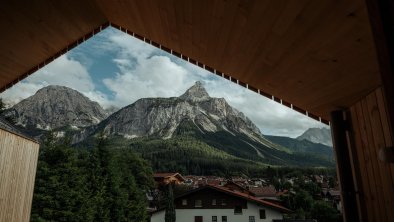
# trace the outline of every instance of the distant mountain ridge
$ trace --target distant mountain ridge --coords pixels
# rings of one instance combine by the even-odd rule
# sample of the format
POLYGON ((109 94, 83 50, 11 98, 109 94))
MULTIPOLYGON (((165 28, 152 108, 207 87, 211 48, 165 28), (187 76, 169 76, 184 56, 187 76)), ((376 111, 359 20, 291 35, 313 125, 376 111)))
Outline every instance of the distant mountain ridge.
POLYGON ((4 115, 13 117, 18 125, 28 128, 35 128, 48 130, 66 126, 70 126, 78 128, 90 126, 98 123, 107 117, 107 113, 103 109, 97 102, 94 102, 77 91, 63 86, 48 86, 39 90, 32 96, 23 100, 6 111, 4 115))
POLYGON ((53 129, 57 137, 71 136, 74 144, 85 146, 95 141, 97 137, 104 135, 112 141, 117 147, 126 146, 134 149, 159 166, 167 164, 159 161, 165 156, 176 159, 166 159, 171 165, 170 169, 179 164, 200 164, 207 161, 218 162, 220 157, 223 167, 229 160, 233 164, 239 163, 264 165, 333 166, 332 154, 323 147, 319 154, 319 144, 292 139, 290 143, 282 143, 286 138, 277 141, 270 137, 263 136, 257 126, 241 112, 229 105, 224 98, 211 98, 201 82, 197 82, 184 93, 178 97, 164 98, 143 98, 107 116, 107 112, 97 103, 91 101, 80 93, 67 87, 55 86, 46 87, 40 90, 34 95, 17 104, 6 112, 9 116, 14 116, 19 125, 34 136, 43 136, 47 130, 53 129), (181 157, 173 153, 183 153, 181 157))
MULTIPOLYGON (((277 165, 319 165, 319 159, 323 165, 331 164, 330 160, 331 156, 325 154, 318 156, 304 157, 310 155, 302 150, 290 149, 263 136, 257 126, 241 112, 231 106, 222 98, 212 98, 206 91, 201 82, 197 82, 179 97, 163 98, 142 98, 114 113, 99 124, 86 128, 79 136, 78 141, 82 142, 104 134, 110 137, 115 137, 124 144, 132 146, 134 140, 139 141, 138 150, 148 156, 154 156, 158 153, 162 146, 160 141, 165 140, 173 141, 174 144, 179 144, 179 149, 187 149, 182 141, 193 144, 198 143, 210 150, 209 153, 217 155, 224 152, 234 158, 257 161, 263 163, 277 165), (151 141, 157 141, 154 146, 151 141), (146 144, 151 144, 148 148, 146 144), (152 150, 152 146, 157 148, 152 150)), ((190 150, 186 152, 196 152, 190 150)), ((189 156, 186 158, 194 158, 189 156)))
MULTIPOLYGON (((186 120, 192 121, 195 126, 202 131, 209 132, 217 132, 223 130, 232 133, 244 134, 256 140, 261 140, 262 134, 256 125, 242 113, 232 107, 226 102, 224 98, 211 98, 206 91, 200 82, 196 82, 196 84, 189 88, 184 94, 179 97, 165 98, 143 98, 138 100, 134 103, 119 110, 97 125, 95 131, 99 130, 111 135, 121 135, 127 138, 132 138, 148 136, 154 136, 166 139, 170 138, 180 124, 186 120)), ((263 142, 270 143, 263 138, 263 142)))
POLYGON ((332 142, 331 133, 330 129, 324 128, 311 128, 307 130, 304 133, 295 139, 299 140, 307 140, 314 143, 320 143, 331 147, 333 146, 332 142))
POLYGON ((329 146, 325 145, 321 143, 314 143, 306 139, 300 140, 287 137, 279 136, 265 136, 266 138, 275 143, 283 146, 288 148, 294 152, 308 153, 311 154, 319 156, 327 156, 331 158, 333 158, 333 148, 329 146))

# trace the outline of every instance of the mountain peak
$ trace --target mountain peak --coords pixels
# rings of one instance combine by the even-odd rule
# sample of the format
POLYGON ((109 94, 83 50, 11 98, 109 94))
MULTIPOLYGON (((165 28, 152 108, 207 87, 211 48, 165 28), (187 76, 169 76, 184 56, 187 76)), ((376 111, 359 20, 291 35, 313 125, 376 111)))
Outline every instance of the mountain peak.
POLYGON ((320 143, 331 147, 333 146, 331 137, 331 133, 330 129, 326 128, 309 128, 309 129, 305 131, 302 135, 296 138, 296 139, 301 140, 305 140, 303 139, 316 143, 320 143))
POLYGON ((75 90, 65 86, 55 85, 49 85, 47 86, 46 86, 38 90, 36 93, 50 93, 54 91, 71 91, 76 93, 81 94, 81 93, 75 90))
POLYGON ((207 100, 211 98, 204 87, 200 81, 196 81, 194 85, 187 90, 184 94, 179 97, 179 98, 190 101, 203 101, 207 100))
POLYGON ((20 125, 43 129, 54 129, 68 126, 81 127, 85 127, 96 124, 108 116, 107 114, 97 102, 92 101, 81 93, 73 89, 63 86, 51 85, 40 89, 34 95, 27 98, 15 105, 4 114, 8 116, 14 117, 20 125))

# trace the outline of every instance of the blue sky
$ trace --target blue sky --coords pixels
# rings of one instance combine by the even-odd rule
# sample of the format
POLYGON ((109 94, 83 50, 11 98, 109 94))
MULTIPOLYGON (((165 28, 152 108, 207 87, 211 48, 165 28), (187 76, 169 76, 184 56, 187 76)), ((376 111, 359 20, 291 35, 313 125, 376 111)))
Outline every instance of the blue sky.
POLYGON ((106 108, 114 106, 120 108, 134 102, 139 98, 152 97, 166 97, 179 96, 197 81, 201 81, 212 97, 224 97, 229 104, 241 111, 253 121, 260 129, 263 134, 288 136, 293 137, 299 136, 307 129, 313 127, 324 127, 326 126, 275 102, 204 70, 200 68, 117 30, 112 28, 108 28, 54 61, 6 91, 0 95, 8 104, 14 104, 32 95, 39 89, 48 85, 63 85, 77 90, 106 108))

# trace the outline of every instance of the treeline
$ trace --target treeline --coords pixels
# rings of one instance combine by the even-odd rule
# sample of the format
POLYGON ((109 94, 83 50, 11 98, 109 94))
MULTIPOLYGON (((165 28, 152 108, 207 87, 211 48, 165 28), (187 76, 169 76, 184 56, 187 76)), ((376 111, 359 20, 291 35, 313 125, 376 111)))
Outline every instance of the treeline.
POLYGON ((234 135, 223 130, 213 133, 202 133, 195 125, 192 121, 183 121, 174 133, 173 138, 179 139, 188 138, 193 138, 219 150, 221 150, 231 155, 245 159, 271 165, 287 165, 307 167, 319 166, 334 167, 336 163, 332 157, 332 148, 306 141, 299 141, 294 139, 283 137, 285 140, 280 139, 279 141, 276 140, 272 141, 276 144, 271 144, 275 149, 269 148, 257 141, 251 139, 245 135, 241 134, 234 135), (262 154, 263 155, 256 155, 256 150, 262 154), (285 141, 287 143, 281 143, 285 141))
MULTIPOLYGON (((271 167, 268 165, 249 160, 241 159, 213 147, 200 140, 190 137, 180 137, 179 136, 167 140, 157 139, 135 139, 122 144, 130 148, 138 153, 145 159, 149 161, 154 171, 163 172, 179 172, 184 175, 212 175, 224 177, 240 176, 257 177, 268 177, 266 178, 281 177, 296 172, 296 171, 306 175, 316 174, 321 175, 331 175, 335 174, 335 168, 287 167, 271 167)), ((120 138, 111 139, 111 143, 122 143, 120 138)))
POLYGON ((154 183, 151 169, 148 163, 133 153, 130 149, 112 147, 105 139, 99 139, 93 147, 87 149, 71 147, 67 139, 61 142, 56 142, 52 135, 48 135, 44 144, 41 145, 38 164, 32 208, 31 221, 134 221, 138 222, 147 221, 146 201, 145 192, 153 187, 154 183))
POLYGON ((263 168, 265 165, 248 160, 241 159, 228 154, 193 138, 182 138, 178 137, 165 140, 159 139, 135 139, 127 146, 139 153, 140 153, 141 157, 149 161, 154 171, 163 172, 179 172, 184 175, 214 175, 226 177, 228 176, 243 175, 247 175, 252 171, 263 168))

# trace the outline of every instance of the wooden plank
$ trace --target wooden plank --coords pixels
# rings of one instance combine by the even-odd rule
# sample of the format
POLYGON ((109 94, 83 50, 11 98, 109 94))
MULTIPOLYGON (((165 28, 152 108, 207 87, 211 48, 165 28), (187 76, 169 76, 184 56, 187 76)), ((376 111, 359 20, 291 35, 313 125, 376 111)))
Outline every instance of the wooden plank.
POLYGON ((351 122, 353 123, 354 136, 355 144, 357 148, 357 153, 359 160, 363 183, 363 194, 366 200, 366 203, 368 207, 368 217, 369 221, 380 220, 379 204, 376 195, 377 191, 376 189, 373 168, 372 170, 372 165, 367 148, 368 145, 367 140, 364 136, 365 132, 363 130, 365 125, 363 115, 361 103, 357 103, 351 109, 353 114, 352 118, 355 119, 351 122))
POLYGON ((379 68, 380 74, 382 81, 382 90, 384 95, 388 100, 385 101, 385 106, 388 111, 387 114, 387 121, 390 122, 391 127, 392 138, 394 133, 393 131, 394 125, 394 57, 394 28, 393 30, 394 22, 394 1, 386 1, 366 0, 367 8, 375 44, 375 46, 379 63, 379 68))
POLYGON ((358 211, 359 205, 357 202, 357 196, 355 191, 356 175, 352 172, 353 168, 352 166, 354 162, 351 158, 351 153, 352 149, 351 144, 348 139, 348 123, 345 119, 343 110, 332 111, 330 120, 331 122, 331 128, 335 158, 336 158, 336 163, 341 193, 341 197, 343 212, 343 219, 345 222, 358 221, 362 220, 359 218, 360 212, 358 211))
MULTIPOLYGON (((349 149, 350 162, 352 171, 352 175, 354 180, 354 187, 356 199, 357 208, 359 215, 358 214, 359 221, 368 221, 367 210, 368 209, 364 194, 365 185, 363 181, 362 177, 361 169, 365 170, 362 162, 361 164, 357 152, 358 152, 357 147, 355 140, 356 136, 355 135, 355 130, 352 128, 358 127, 358 123, 353 123, 353 121, 357 121, 356 113, 353 113, 350 108, 346 113, 346 120, 354 127, 351 127, 346 136, 347 138, 347 142, 349 149)), ((357 128, 356 132, 358 132, 357 128)), ((353 111, 354 112, 354 107, 353 111)))
POLYGON ((363 108, 361 101, 355 105, 356 107, 360 133, 359 141, 361 142, 361 146, 357 148, 363 150, 363 151, 368 178, 369 187, 371 191, 371 202, 375 210, 373 216, 374 220, 378 221, 382 221, 381 216, 382 218, 381 206, 379 198, 379 194, 380 190, 376 184, 378 180, 378 176, 375 172, 374 167, 369 149, 369 139, 367 135, 367 127, 363 108))
POLYGON ((382 125, 382 121, 377 103, 377 99, 375 91, 366 97, 369 112, 369 116, 371 124, 373 137, 374 137, 374 144, 370 147, 374 149, 374 154, 376 155, 377 161, 379 168, 379 173, 381 174, 382 182, 383 192, 382 192, 388 218, 394 218, 394 211, 391 209, 394 209, 394 192, 390 168, 390 164, 380 161, 378 157, 379 150, 386 147, 382 125))
MULTIPOLYGON (((390 126, 388 119, 388 113, 386 104, 386 100, 384 96, 383 90, 379 87, 376 91, 377 102, 379 107, 379 110, 381 118, 381 122, 383 129, 384 138, 385 138, 386 147, 394 146, 393 141, 394 141, 394 137, 392 128, 390 126)), ((390 165, 391 171, 391 175, 393 180, 392 182, 394 185, 394 165, 392 164, 390 165)))
MULTIPOLYGON (((381 119, 380 123, 382 127, 383 135, 384 139, 385 147, 392 147, 393 145, 393 132, 390 126, 388 113, 387 112, 387 105, 382 88, 378 88, 375 92, 376 93, 377 103, 378 108, 381 119)), ((391 176, 391 181, 388 181, 388 186, 391 192, 391 197, 389 197, 391 209, 394 209, 394 190, 393 192, 394 184, 394 164, 385 164, 388 168, 388 172, 385 174, 391 176)), ((392 210, 391 211, 391 218, 394 218, 394 211, 392 210)))
POLYGON ((33 194, 36 168, 38 156, 39 144, 23 138, 16 135, 0 129, 0 211, 0 221, 29 221, 33 194))
POLYGON ((368 139, 368 145, 367 147, 370 157, 374 174, 375 184, 377 191, 376 196, 379 202, 379 209, 381 213, 381 221, 386 221, 388 220, 383 194, 383 188, 382 175, 380 171, 377 154, 374 145, 373 129, 371 124, 370 115, 370 110, 369 108, 366 100, 362 100, 361 103, 362 103, 364 122, 365 120, 365 125, 366 135, 368 139))

